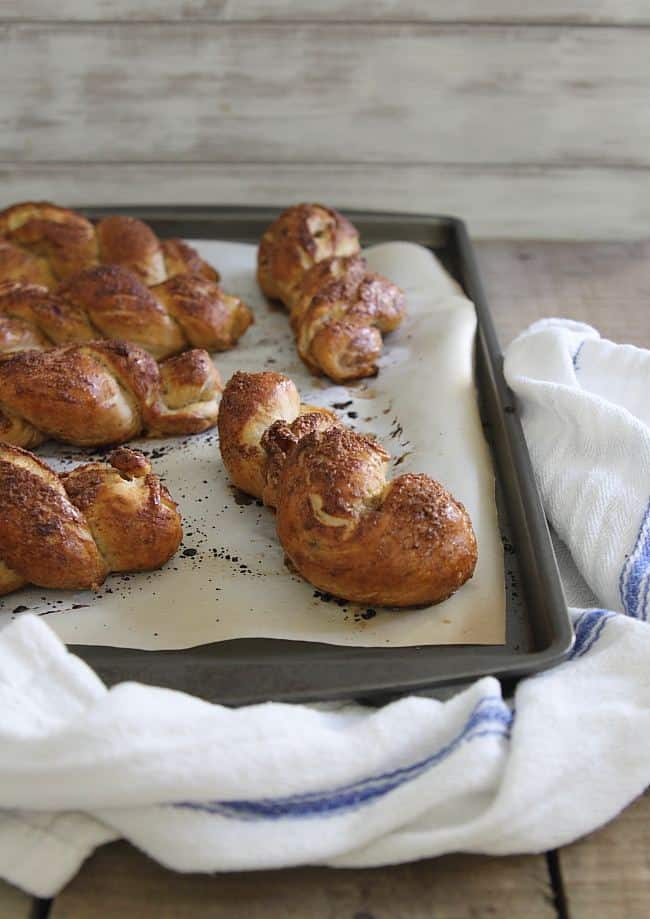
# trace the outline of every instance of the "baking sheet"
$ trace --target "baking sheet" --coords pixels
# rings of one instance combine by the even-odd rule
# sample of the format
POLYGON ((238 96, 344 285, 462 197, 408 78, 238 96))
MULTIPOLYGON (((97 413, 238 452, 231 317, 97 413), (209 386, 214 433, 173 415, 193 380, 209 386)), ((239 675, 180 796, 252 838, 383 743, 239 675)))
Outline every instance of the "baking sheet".
MULTIPOLYGON (((266 304, 255 283, 255 246, 202 240, 191 243, 222 273, 224 287, 244 297, 255 310, 256 322, 235 350, 214 357, 225 382, 235 370, 275 369, 292 376, 306 402, 337 408, 351 428, 375 433, 393 455, 394 475, 409 471, 425 472, 439 479, 466 505, 475 527, 480 556, 474 578, 449 600, 432 608, 394 611, 357 606, 324 595, 287 570, 275 533, 273 512, 231 490, 220 460, 216 431, 190 438, 133 442, 148 455, 182 509, 185 536, 179 553, 160 572, 110 576, 99 592, 57 592, 35 588, 18 591, 0 600, 0 624, 28 610, 43 615, 65 642, 146 649, 178 649, 237 637, 266 637, 362 646, 403 646, 458 643, 503 644, 505 637, 505 601, 503 553, 494 500, 494 475, 478 412, 472 374, 472 356, 476 319, 474 308, 426 249, 409 243, 388 243, 365 251, 371 267, 389 276, 406 291, 409 315, 402 327, 388 338, 379 377, 343 387, 310 376, 297 356, 285 313, 266 304)), ((67 469, 90 458, 87 451, 48 443, 38 453, 57 469, 67 469)))

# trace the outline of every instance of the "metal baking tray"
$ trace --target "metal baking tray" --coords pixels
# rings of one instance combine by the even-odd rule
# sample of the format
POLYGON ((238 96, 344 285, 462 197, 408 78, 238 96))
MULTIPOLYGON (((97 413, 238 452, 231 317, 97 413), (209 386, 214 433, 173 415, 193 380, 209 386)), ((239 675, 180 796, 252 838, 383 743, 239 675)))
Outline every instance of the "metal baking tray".
MULTIPOLYGON (((482 421, 496 470, 496 496, 503 544, 507 607, 506 643, 501 646, 454 645, 394 648, 364 648, 271 639, 238 639, 174 651, 147 651, 99 646, 69 646, 110 685, 129 679, 184 691, 231 706, 270 700, 307 701, 353 697, 378 703, 410 692, 445 697, 476 678, 492 674, 501 679, 508 693, 519 678, 559 663, 572 647, 573 635, 552 545, 513 396, 504 381, 500 349, 465 225, 457 217, 345 211, 360 230, 363 245, 396 240, 412 241, 431 248, 475 303, 477 314, 476 375, 482 421)), ((148 221, 159 235, 226 240, 255 243, 280 210, 272 208, 141 206, 81 209, 92 219, 112 213, 127 213, 148 221)))

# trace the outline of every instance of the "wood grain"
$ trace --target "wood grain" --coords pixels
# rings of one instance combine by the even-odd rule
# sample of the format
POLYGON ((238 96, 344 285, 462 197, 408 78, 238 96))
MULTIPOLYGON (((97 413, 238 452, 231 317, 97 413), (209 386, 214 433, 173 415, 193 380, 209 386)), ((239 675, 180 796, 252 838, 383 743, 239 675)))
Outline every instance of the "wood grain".
POLYGON ((567 905, 571 919, 646 919, 650 913, 650 862, 647 855, 650 850, 650 797, 646 795, 638 800, 613 822, 589 837, 561 850, 560 865, 566 893, 567 905))
POLYGON ((0 919, 31 919, 34 899, 22 891, 0 879, 0 919))
POLYGON ((323 200, 342 207, 458 214, 467 220, 474 237, 574 239, 637 238, 650 233, 650 170, 586 169, 505 167, 292 165, 198 164, 10 164, 0 164, 1 207, 18 200, 52 198, 69 205, 114 204, 258 204, 285 205, 303 200, 323 200))
POLYGON ((650 240, 632 244, 612 243, 588 244, 504 242, 485 241, 476 246, 479 266, 487 297, 502 346, 506 346, 513 337, 535 320, 546 317, 559 316, 585 322, 597 328, 602 336, 620 342, 650 348, 650 314, 647 305, 650 300, 650 240))
POLYGON ((622 24, 650 22, 650 3, 646 0, 545 0, 544 4, 536 0, 449 0, 328 0, 286 0, 280 3, 270 3, 266 0, 183 0, 141 0, 136 4, 131 0, 56 0, 4 0, 0 12, 0 19, 43 20, 181 20, 224 21, 257 19, 278 20, 358 20, 377 19, 406 21, 527 22, 605 23, 622 24))
POLYGON ((545 859, 539 855, 495 859, 478 856, 447 856, 436 860, 389 868, 335 870, 316 868, 208 876, 172 874, 122 842, 100 848, 71 883, 56 899, 48 919, 116 919, 127 916, 137 919, 188 919, 197 915, 233 919, 324 919, 346 917, 362 919, 472 919, 477 916, 525 915, 529 919, 551 919, 555 917, 545 859))
POLYGON ((369 22, 286 25, 266 22, 185 24, 129 23, 102 25, 61 22, 53 24, 7 24, 0 63, 0 80, 14 90, 0 94, 0 160, 27 162, 178 162, 252 163, 523 164, 551 167, 611 165, 633 169, 650 167, 650 43, 647 29, 410 25, 369 22))

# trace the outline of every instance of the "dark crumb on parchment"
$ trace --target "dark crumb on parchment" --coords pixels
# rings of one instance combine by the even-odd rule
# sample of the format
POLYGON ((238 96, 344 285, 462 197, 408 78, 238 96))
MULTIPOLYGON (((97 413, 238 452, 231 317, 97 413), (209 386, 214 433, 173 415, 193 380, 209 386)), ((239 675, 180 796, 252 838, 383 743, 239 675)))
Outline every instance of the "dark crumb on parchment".
POLYGON ((412 451, 407 451, 394 461, 394 466, 396 467, 400 465, 408 456, 410 456, 412 451))
POLYGON ((315 589, 313 593, 313 597, 323 602, 335 604, 341 608, 346 606, 347 602, 345 599, 335 596, 327 592, 315 589))
POLYGON ((390 437, 393 438, 400 437, 403 433, 403 427, 399 422, 397 418, 393 418, 393 427, 389 434, 390 437))
POLYGON ((233 495, 236 505, 240 506, 249 506, 256 502, 255 498, 249 495, 232 485, 229 485, 230 490, 233 495))

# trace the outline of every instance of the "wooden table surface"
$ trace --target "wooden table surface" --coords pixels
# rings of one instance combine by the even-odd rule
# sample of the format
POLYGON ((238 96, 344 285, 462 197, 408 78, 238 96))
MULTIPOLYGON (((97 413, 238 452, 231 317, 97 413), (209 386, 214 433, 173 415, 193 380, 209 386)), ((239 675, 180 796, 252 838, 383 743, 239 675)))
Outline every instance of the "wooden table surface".
MULTIPOLYGON (((609 825, 564 849, 544 854, 495 858, 472 855, 453 855, 390 868, 356 870, 312 868, 227 875, 176 875, 162 868, 124 842, 110 844, 96 851, 79 873, 51 904, 37 901, 0 881, 0 919, 35 919, 49 914, 50 919, 182 919, 200 916, 252 919, 411 919, 478 919, 482 917, 555 917, 625 919, 650 916, 650 795, 639 799, 609 825)), ((588 244, 484 242, 476 245, 487 293, 503 346, 531 321, 543 316, 563 316, 592 323, 606 337, 643 346, 650 346, 650 242, 588 244)))

